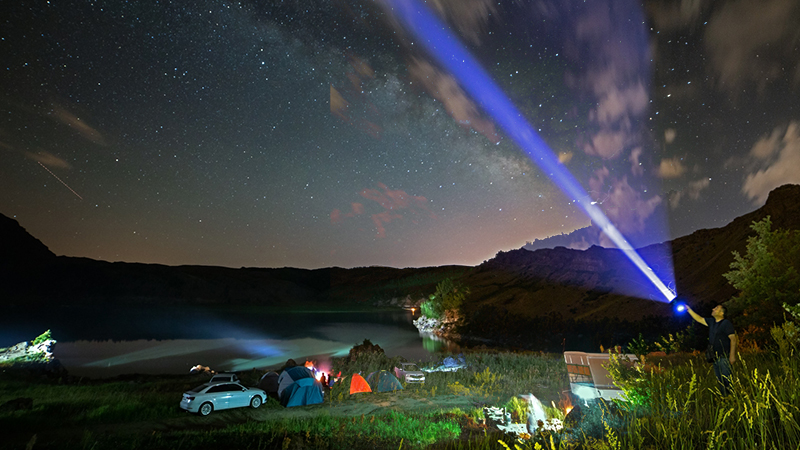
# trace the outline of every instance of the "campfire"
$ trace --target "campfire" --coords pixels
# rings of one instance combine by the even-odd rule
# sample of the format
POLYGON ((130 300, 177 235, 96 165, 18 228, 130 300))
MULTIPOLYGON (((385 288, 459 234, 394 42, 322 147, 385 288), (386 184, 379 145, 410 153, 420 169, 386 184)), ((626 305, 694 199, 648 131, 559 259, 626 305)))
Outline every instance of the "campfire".
POLYGON ((303 365, 310 370, 316 379, 322 383, 327 386, 329 383, 329 369, 321 367, 323 366, 317 367, 316 361, 307 360, 303 365))

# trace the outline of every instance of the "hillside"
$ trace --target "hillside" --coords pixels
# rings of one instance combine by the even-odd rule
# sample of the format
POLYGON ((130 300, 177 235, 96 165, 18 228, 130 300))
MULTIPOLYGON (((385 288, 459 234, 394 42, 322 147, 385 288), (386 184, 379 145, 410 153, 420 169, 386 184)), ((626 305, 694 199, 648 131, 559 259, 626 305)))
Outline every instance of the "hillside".
MULTIPOLYGON (((550 334, 546 341, 551 346, 563 333, 617 334, 623 323, 637 323, 635 327, 626 326, 627 333, 643 329, 675 327, 670 306, 631 294, 630 287, 646 284, 619 250, 593 247, 583 251, 563 248, 501 252, 477 267, 452 266, 398 269, 385 267, 304 269, 226 268, 109 262, 53 255, 45 245, 26 232, 15 220, 0 215, 0 298, 4 307, 34 303, 41 305, 176 304, 256 305, 280 308, 362 308, 419 302, 433 292, 438 282, 448 276, 470 287, 472 293, 464 307, 466 335, 524 344, 534 329, 539 334, 550 334)), ((703 313, 736 293, 721 275, 729 269, 733 251, 744 252, 750 224, 770 214, 775 228, 800 229, 800 185, 787 185, 773 190, 764 206, 720 228, 700 230, 670 242, 652 245, 639 250, 643 255, 672 254, 677 292, 703 313)))

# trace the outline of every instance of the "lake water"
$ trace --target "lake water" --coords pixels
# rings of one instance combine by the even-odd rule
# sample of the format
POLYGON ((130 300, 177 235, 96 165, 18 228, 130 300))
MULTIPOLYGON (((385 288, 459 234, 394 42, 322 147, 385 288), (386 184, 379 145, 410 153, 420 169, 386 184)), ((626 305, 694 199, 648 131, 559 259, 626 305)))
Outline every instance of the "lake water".
POLYGON ((290 358, 302 364, 305 360, 316 360, 323 370, 330 358, 346 356, 351 348, 367 339, 383 348, 388 357, 401 356, 414 361, 434 360, 438 351, 454 348, 451 343, 420 334, 412 323, 412 312, 401 310, 394 312, 286 312, 276 313, 256 308, 140 307, 119 307, 108 309, 81 307, 52 309, 42 312, 7 311, 0 320, 0 347, 6 347, 22 341, 29 341, 49 328, 57 342, 54 354, 71 375, 98 378, 134 373, 155 374, 184 374, 196 365, 206 366, 216 371, 238 371, 281 367, 290 358))

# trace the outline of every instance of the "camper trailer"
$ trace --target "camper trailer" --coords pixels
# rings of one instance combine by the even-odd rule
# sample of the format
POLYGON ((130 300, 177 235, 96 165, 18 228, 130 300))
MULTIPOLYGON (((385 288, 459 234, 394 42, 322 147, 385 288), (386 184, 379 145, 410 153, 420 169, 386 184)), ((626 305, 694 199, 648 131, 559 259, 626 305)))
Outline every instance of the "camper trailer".
MULTIPOLYGON (((614 385, 613 381, 604 365, 608 364, 610 356, 608 353, 590 353, 570 351, 564 353, 570 384, 571 392, 585 401, 601 398, 609 400, 622 398, 622 391, 614 385)), ((638 362, 638 358, 631 354, 620 354, 619 357, 634 362, 638 362)))

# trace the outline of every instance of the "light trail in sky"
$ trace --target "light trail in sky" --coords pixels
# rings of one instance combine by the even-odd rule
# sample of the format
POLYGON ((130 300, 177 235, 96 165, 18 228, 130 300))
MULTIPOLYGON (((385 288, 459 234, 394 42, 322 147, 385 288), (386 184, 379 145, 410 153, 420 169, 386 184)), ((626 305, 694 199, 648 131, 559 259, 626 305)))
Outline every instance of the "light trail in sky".
POLYGON ((56 175, 51 171, 43 164, 42 163, 37 161, 38 164, 42 167, 55 178, 81 200, 83 200, 83 198, 56 175))
MULTIPOLYGON (((454 35, 448 31, 448 26, 440 20, 423 5, 413 0, 385 0, 392 14, 400 20, 438 62, 453 74, 465 90, 480 103, 486 112, 493 117, 518 145, 544 173, 564 191, 617 246, 657 289, 667 302, 671 302, 677 295, 655 273, 591 198, 588 194, 526 120, 522 114, 454 35)), ((669 284, 674 286, 674 280, 668 280, 669 284)))

